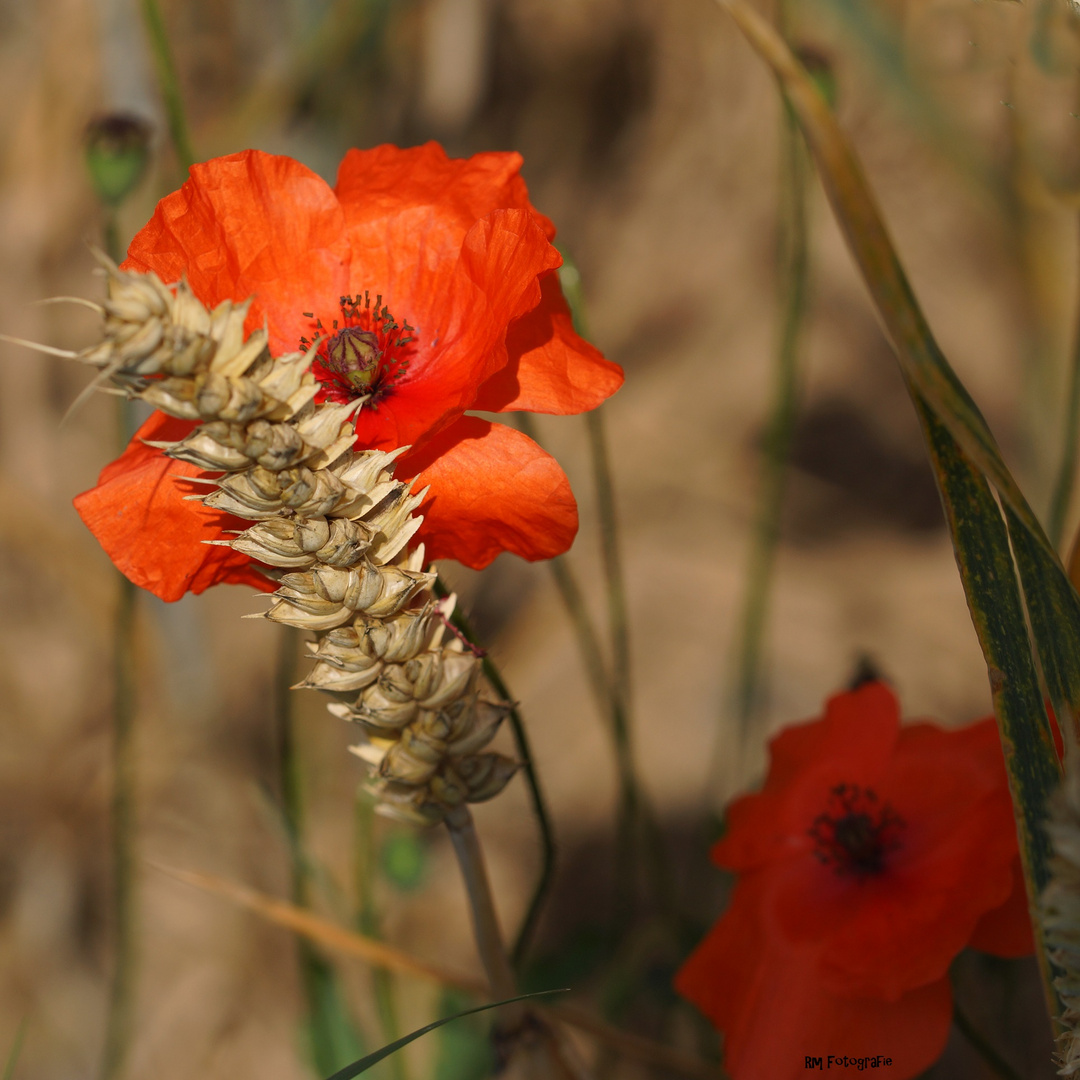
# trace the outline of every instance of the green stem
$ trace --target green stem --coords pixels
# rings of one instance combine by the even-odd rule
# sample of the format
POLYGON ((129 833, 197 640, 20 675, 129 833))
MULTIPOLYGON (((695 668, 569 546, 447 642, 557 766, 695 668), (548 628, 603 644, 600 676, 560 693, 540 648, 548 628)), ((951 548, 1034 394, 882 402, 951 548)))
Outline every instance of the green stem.
MULTIPOLYGON (((282 626, 274 678, 274 713, 278 746, 279 792, 282 817, 289 850, 292 902, 301 907, 308 907, 310 898, 310 874, 304 850, 303 833, 303 791, 300 759, 295 742, 295 692, 291 689, 297 678, 297 663, 301 634, 296 628, 282 626)), ((335 1021, 333 1014, 335 983, 333 969, 305 938, 298 941, 300 971, 307 1012, 307 1028, 311 1041, 312 1063, 318 1071, 325 1072, 336 1056, 335 1021)))
POLYGON ((24 1016, 18 1027, 2 1073, 2 1080, 13 1080, 16 1068, 22 1049, 30 1017, 24 1016))
POLYGON ((157 0, 142 0, 142 11, 154 58, 160 90, 163 98, 171 141, 181 170, 185 174, 196 159, 191 145, 180 86, 169 43, 168 35, 157 0))
MULTIPOLYGON (((579 652, 599 711, 610 723, 616 762, 619 792, 616 825, 614 902, 611 923, 613 933, 618 937, 633 917, 636 876, 636 835, 641 798, 631 751, 624 696, 618 692, 607 671, 597 631, 590 615, 581 589, 569 563, 562 555, 548 560, 548 565, 576 635, 579 652)), ((516 416, 516 423, 524 435, 540 443, 530 414, 521 413, 516 416)))
POLYGON ((135 885, 133 872, 136 819, 136 794, 134 733, 136 670, 133 653, 136 609, 136 587, 121 575, 119 582, 113 640, 114 706, 113 715, 113 786, 111 802, 114 952, 114 962, 101 1075, 102 1080, 112 1080, 122 1074, 132 1034, 137 938, 135 885))
MULTIPOLYGON (((611 470, 602 408, 598 407, 585 415, 593 461, 601 539, 601 543, 607 591, 613 662, 613 691, 623 701, 624 713, 629 713, 629 702, 631 698, 631 667, 629 629, 624 578, 619 541, 611 470)), ((622 727, 616 731, 617 736, 630 747, 631 733, 625 715, 622 727)))
MULTIPOLYGON (((651 847, 650 832, 643 815, 644 803, 635 761, 630 714, 631 693, 629 628, 612 478, 602 411, 599 407, 585 414, 596 491, 602 558, 604 567, 612 661, 611 694, 611 723, 620 788, 618 831, 627 853, 623 856, 626 865, 617 877, 628 890, 626 920, 632 918, 637 859, 635 838, 640 828, 647 846, 651 847)), ((575 325, 580 333, 585 334, 583 300, 579 297, 573 307, 575 325)), ((654 875, 655 885, 662 888, 663 876, 654 875)))
POLYGON ((577 639, 578 648, 597 707, 601 715, 610 715, 618 706, 613 694, 598 636, 590 615, 580 586, 569 562, 565 556, 556 556, 548 561, 548 566, 572 625, 577 639))
MULTIPOLYGON (((541 868, 533 894, 513 946, 511 956, 515 968, 520 970, 532 941, 540 915, 553 881, 556 858, 556 847, 552 825, 536 769, 524 721, 497 667, 488 655, 484 655, 482 663, 484 674, 500 697, 510 706, 509 720, 529 792, 533 812, 537 822, 541 844, 541 868)), ((480 647, 479 640, 467 618, 459 607, 455 607, 450 621, 473 646, 480 647)), ((440 578, 435 582, 435 594, 444 599, 450 592, 440 578)))
MULTIPOLYGON (((659 839, 659 833, 638 776, 633 745, 631 719, 631 661, 629 624, 613 480, 602 406, 585 413, 596 496, 602 559, 604 570, 612 664, 609 686, 611 723, 620 791, 617 831, 619 849, 625 849, 625 855, 617 856, 616 893, 627 891, 624 900, 617 899, 617 906, 627 903, 626 919, 632 918, 639 830, 647 852, 654 888, 664 907, 670 881, 659 839)), ((564 252, 560 280, 570 307, 575 331, 583 337, 589 336, 582 278, 573 260, 564 252)))
MULTIPOLYGON (((111 797, 111 824, 114 958, 100 1080, 113 1080, 122 1074, 132 1036, 137 955, 136 901, 134 875, 136 816, 136 770, 134 736, 137 673, 135 659, 136 585, 118 572, 112 647, 114 699, 113 718, 113 783, 111 797)), ((104 237, 107 254, 118 262, 121 253, 115 208, 105 206, 104 237)), ((117 445, 122 453, 133 427, 131 402, 119 398, 116 419, 117 445)))
POLYGON ((1056 548, 1060 548, 1073 493, 1080 440, 1080 305, 1078 305, 1067 397, 1062 457, 1053 491, 1048 528, 1049 539, 1056 548))
POLYGON ((515 976, 504 946, 482 851, 470 811, 463 803, 448 813, 445 820, 461 870, 468 895, 477 948, 489 982, 492 994, 496 1000, 505 1000, 516 996, 515 976))
MULTIPOLYGON (((355 867, 359 914, 358 929, 369 938, 382 939, 381 919, 375 898, 374 884, 378 871, 375 855, 374 806, 372 799, 362 789, 357 792, 355 804, 355 867)), ((384 1043, 388 1044, 396 1041, 401 1035, 396 1004, 394 977, 386 968, 375 967, 372 972, 375 1001, 384 1043)), ((407 1060, 403 1054, 391 1055, 390 1068, 394 1080, 408 1080, 407 1060)))
POLYGON ((105 251, 114 262, 118 264, 123 261, 124 255, 120 238, 117 207, 102 203, 104 217, 103 228, 105 251))
POLYGON ((736 653, 734 707, 744 739, 762 703, 763 648, 790 451, 795 425, 799 393, 798 349, 805 313, 808 289, 808 237, 807 216, 808 162, 797 123, 785 103, 782 126, 782 155, 780 185, 780 279, 781 331, 777 347, 772 405, 765 439, 759 501, 757 509, 736 653))
MULTIPOLYGON (((640 830, 644 837, 655 891, 664 910, 671 910, 670 879, 656 824, 640 784, 634 760, 628 714, 629 658, 629 638, 614 515, 614 504, 602 424, 589 425, 599 501, 607 509, 601 511, 602 546, 608 583, 609 614, 611 618, 613 666, 623 673, 622 678, 609 679, 598 635, 580 587, 568 561, 562 555, 548 560, 548 565, 577 637, 578 647, 599 712, 609 718, 615 755, 619 792, 616 833, 615 899, 611 925, 617 937, 633 918, 637 871, 637 838, 640 830)), ((520 431, 539 444, 539 440, 531 415, 522 412, 514 417, 520 431)))
POLYGON ((291 690, 297 675, 297 651, 300 640, 299 631, 285 625, 279 635, 277 659, 274 672, 273 693, 275 732, 277 740, 278 790, 283 820, 290 849, 291 877, 291 895, 294 902, 302 904, 306 899, 307 877, 300 853, 302 802, 298 760, 295 750, 295 695, 291 690))
POLYGON ((966 1016, 954 999, 953 1019, 956 1026, 993 1072, 1003 1080, 1021 1080, 1020 1074, 996 1051, 966 1016))

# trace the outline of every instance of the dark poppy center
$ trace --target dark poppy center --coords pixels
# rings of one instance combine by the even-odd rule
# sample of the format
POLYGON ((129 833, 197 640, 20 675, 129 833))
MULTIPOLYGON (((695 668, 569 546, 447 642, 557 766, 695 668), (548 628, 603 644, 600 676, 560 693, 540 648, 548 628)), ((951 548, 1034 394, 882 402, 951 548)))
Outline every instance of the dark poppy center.
POLYGON ((873 791, 853 784, 841 784, 831 789, 826 810, 815 818, 808 832, 814 843, 814 855, 823 864, 832 867, 839 875, 850 875, 862 878, 879 874, 885 869, 887 855, 901 846, 904 822, 888 803, 881 803, 873 791))
MULTIPOLYGON (((398 322, 378 294, 373 301, 366 290, 362 295, 340 297, 340 319, 333 320, 332 329, 327 331, 319 318, 313 325, 313 336, 300 338, 301 352, 315 347, 317 355, 311 370, 323 387, 322 399, 344 403, 365 396, 373 408, 389 394, 405 373, 415 347, 415 329, 406 321, 398 322)), ((314 319, 314 313, 304 312, 304 318, 314 319)))

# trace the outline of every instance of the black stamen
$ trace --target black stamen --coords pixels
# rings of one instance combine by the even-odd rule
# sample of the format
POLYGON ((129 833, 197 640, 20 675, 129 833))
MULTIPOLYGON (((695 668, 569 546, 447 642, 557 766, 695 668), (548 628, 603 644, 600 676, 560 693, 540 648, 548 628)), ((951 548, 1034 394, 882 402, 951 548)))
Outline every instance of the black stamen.
POLYGON ((833 867, 838 874, 863 878, 881 873, 885 867, 885 856, 901 846, 901 837, 905 824, 888 803, 879 804, 876 794, 871 790, 848 784, 840 784, 831 790, 827 810, 815 818, 809 830, 809 835, 815 842, 814 856, 822 863, 833 867))

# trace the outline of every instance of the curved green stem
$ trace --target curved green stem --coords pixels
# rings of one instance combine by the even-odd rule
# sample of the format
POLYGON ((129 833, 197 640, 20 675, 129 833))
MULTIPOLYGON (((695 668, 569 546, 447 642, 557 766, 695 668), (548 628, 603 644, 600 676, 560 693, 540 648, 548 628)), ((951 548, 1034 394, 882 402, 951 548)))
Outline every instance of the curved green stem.
MULTIPOLYGON (((518 752, 523 764, 523 771, 529 791, 532 808, 537 821, 541 844, 541 868, 533 894, 511 951, 513 965, 520 970, 535 932, 542 908, 552 885, 556 859, 556 845, 550 818, 535 766, 525 725, 517 706, 498 669, 489 656, 484 654, 482 664, 484 673, 498 694, 510 707, 509 720, 518 752)), ((479 641, 469 621, 460 608, 456 606, 450 621, 472 645, 480 647, 479 641)), ((450 593, 442 579, 437 579, 434 591, 439 598, 444 598, 450 593)))

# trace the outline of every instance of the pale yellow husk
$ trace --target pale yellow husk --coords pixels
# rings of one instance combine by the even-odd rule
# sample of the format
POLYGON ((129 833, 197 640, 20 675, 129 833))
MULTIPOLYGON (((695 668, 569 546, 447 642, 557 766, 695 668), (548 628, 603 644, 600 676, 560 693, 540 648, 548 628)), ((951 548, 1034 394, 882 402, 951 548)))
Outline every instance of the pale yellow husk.
POLYGON ((124 272, 102 256, 108 289, 102 341, 79 354, 81 360, 99 369, 99 377, 171 415, 199 423, 179 442, 153 444, 164 453, 218 475, 206 494, 191 496, 211 507, 254 523, 237 536, 217 541, 267 565, 278 586, 263 617, 311 632, 314 666, 301 685, 332 695, 331 713, 359 726, 362 738, 352 751, 369 765, 381 812, 416 822, 436 823, 460 803, 482 801, 500 793, 519 763, 485 749, 508 711, 483 678, 480 659, 446 630, 455 599, 433 600, 434 573, 424 566, 424 547, 411 544, 423 519, 417 511, 426 493, 393 478, 393 460, 404 451, 354 450, 353 418, 365 399, 343 404, 314 402, 319 386, 310 370, 313 352, 271 357, 264 329, 245 336, 243 326, 250 302, 205 309, 184 282, 168 287, 154 274, 124 272))

